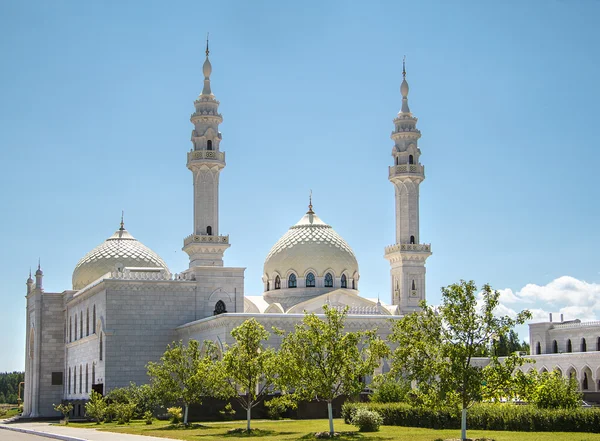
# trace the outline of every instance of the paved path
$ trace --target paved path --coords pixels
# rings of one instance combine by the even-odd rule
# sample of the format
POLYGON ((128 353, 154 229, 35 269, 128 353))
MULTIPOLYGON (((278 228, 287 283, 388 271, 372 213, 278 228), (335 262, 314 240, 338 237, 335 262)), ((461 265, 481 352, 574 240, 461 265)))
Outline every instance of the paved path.
POLYGON ((40 436, 6 430, 0 430, 0 441, 48 441, 48 439, 40 436))
MULTIPOLYGON (((164 438, 97 431, 98 430, 53 425, 47 422, 22 422, 24 423, 0 424, 0 441, 17 440, 29 440, 29 438, 11 438, 17 431, 65 441, 165 441, 164 438)), ((30 441, 39 441, 37 436, 30 441)))

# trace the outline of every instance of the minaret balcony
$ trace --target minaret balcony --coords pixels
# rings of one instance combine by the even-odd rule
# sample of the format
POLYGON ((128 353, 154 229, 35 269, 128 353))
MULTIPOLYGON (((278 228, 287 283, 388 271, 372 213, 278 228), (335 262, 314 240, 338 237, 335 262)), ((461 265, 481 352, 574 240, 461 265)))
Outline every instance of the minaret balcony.
POLYGON ((401 251, 399 252, 424 252, 431 253, 431 244, 395 244, 389 246, 385 248, 385 254, 401 251))
POLYGON ((229 244, 229 235, 224 236, 202 235, 198 235, 192 234, 184 239, 184 247, 191 244, 195 243, 208 244, 229 244))
POLYGON ((401 165, 389 166, 389 178, 397 176, 424 176, 424 167, 420 164, 399 164, 401 165))
POLYGON ((220 151, 212 150, 196 150, 194 151, 188 152, 187 158, 188 162, 199 160, 213 160, 218 161, 225 162, 225 153, 220 151))

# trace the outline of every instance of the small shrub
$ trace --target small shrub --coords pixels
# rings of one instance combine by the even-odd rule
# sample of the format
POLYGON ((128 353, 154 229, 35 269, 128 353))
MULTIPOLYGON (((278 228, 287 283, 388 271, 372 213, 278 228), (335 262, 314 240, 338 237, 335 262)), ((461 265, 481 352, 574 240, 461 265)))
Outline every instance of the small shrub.
POLYGON ((233 420, 235 416, 236 412, 233 408, 231 404, 232 403, 227 403, 223 409, 219 411, 224 420, 233 420))
POLYGON ((98 425, 104 419, 106 412, 108 406, 102 395, 95 391, 91 391, 90 399, 85 405, 85 411, 87 416, 95 420, 98 425))
POLYGON ((63 414, 64 420, 64 424, 68 426, 70 412, 73 410, 73 405, 70 403, 62 403, 57 405, 53 405, 54 410, 55 410, 63 414))
POLYGON ((170 420, 172 424, 177 424, 181 422, 183 417, 182 411, 182 407, 171 407, 167 409, 167 410, 170 420))
POLYGON ((268 416, 270 419, 277 420, 281 419, 283 414, 286 410, 286 404, 280 400, 276 399, 272 399, 264 403, 268 411, 268 416))
POLYGON ((379 403, 402 402, 407 402, 409 392, 411 392, 411 387, 410 382, 402 378, 395 378, 389 375, 378 375, 373 380, 370 386, 374 391, 370 396, 370 401, 379 403))
POLYGON ((8 409, 4 408, 0 408, 0 418, 1 418, 8 413, 8 409))
POLYGON ((374 432, 379 431, 380 426, 383 422, 383 418, 381 416, 378 412, 369 410, 364 408, 359 408, 355 413, 352 419, 352 424, 358 427, 360 432, 374 432))
POLYGON ((153 424, 153 416, 152 412, 148 410, 148 411, 145 412, 143 416, 145 421, 146 425, 150 425, 153 424))
POLYGON ((135 404, 121 403, 111 403, 108 407, 111 411, 118 423, 119 424, 128 424, 134 416, 135 408, 135 404))

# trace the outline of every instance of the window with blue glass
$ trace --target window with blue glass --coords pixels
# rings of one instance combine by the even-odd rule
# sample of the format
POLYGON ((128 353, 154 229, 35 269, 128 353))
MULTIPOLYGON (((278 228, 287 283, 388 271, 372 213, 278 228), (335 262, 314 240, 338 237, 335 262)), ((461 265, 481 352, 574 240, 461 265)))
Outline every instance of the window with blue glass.
POLYGON ((306 287, 315 287, 315 277, 313 273, 308 273, 306 277, 306 287))
POLYGON ((288 288, 296 288, 297 286, 297 279, 295 274, 291 274, 288 279, 288 288))
POLYGON ((333 278, 331 274, 330 273, 326 273, 324 281, 325 287, 333 287, 333 278))
POLYGON ((347 279, 345 274, 343 274, 341 278, 341 288, 347 288, 347 279))

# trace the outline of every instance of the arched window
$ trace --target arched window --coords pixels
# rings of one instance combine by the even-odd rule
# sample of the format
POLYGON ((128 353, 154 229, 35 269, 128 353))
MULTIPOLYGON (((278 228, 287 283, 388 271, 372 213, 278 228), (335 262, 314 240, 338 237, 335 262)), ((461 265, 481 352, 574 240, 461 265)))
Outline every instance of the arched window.
POLYGON ((343 274, 341 278, 341 288, 347 288, 347 279, 345 274, 343 274))
POLYGON ((72 317, 69 317, 69 342, 72 342, 72 317))
POLYGON ((73 367, 73 394, 76 394, 77 392, 77 371, 76 367, 77 366, 73 367))
POLYGON ((541 343, 539 342, 537 342, 536 347, 536 354, 539 355, 541 354, 541 343))
POLYGON ((81 395, 82 391, 82 384, 83 384, 82 380, 83 376, 83 372, 82 365, 80 365, 79 374, 79 392, 81 395))
POLYGON ((567 348, 566 352, 571 353, 572 351, 572 343, 570 339, 568 339, 567 342, 567 348))
POLYGON ((267 281, 266 291, 269 291, 270 289, 270 283, 271 282, 267 281))
POLYGON ((355 286, 355 281, 356 280, 352 279, 352 289, 356 289, 355 286))
POLYGON ((89 391, 89 381, 88 364, 86 364, 85 377, 85 392, 88 393, 89 391))
POLYGON ((90 323, 89 306, 86 311, 86 336, 89 336, 89 325, 90 323))
POLYGON ((580 350, 582 352, 587 352, 587 348, 586 339, 584 338, 581 339, 580 350))
POLYGON ((306 287, 315 287, 315 277, 313 273, 311 272, 312 273, 308 273, 306 277, 306 287))
POLYGON ((324 282, 324 286, 327 287, 333 287, 333 278, 330 272, 325 275, 324 282))
POLYGON ((68 392, 70 395, 71 391, 71 369, 69 366, 68 371, 68 392))
POLYGON ((207 140, 207 150, 213 150, 212 144, 212 140, 207 140))
POLYGON ((83 338, 83 332, 84 334, 83 325, 83 310, 80 315, 80 338, 83 338))
POLYGON ((216 302, 214 311, 213 315, 217 315, 222 314, 227 312, 225 303, 221 300, 218 300, 220 301, 216 302))
POLYGON ((99 345, 99 360, 102 361, 103 359, 103 336, 102 332, 100 332, 99 345))
POLYGON ((413 155, 409 155, 409 164, 414 164, 414 159, 413 155))
POLYGON ((584 390, 588 390, 589 386, 588 381, 588 377, 587 372, 584 372, 584 375, 582 383, 582 389, 584 390))
POLYGON ((558 353, 558 345, 556 340, 554 340, 552 345, 553 351, 554 354, 558 353))
POLYGON ((410 237, 410 244, 415 244, 415 237, 416 236, 412 235, 410 237))
POLYGON ((399 165, 399 159, 397 156, 395 159, 395 164, 398 165, 399 165))
POLYGON ((415 280, 412 280, 411 289, 412 291, 416 291, 416 289, 415 280))
POLYGON ((96 332, 96 307, 94 303, 93 308, 93 313, 92 318, 93 316, 92 325, 92 331, 94 335, 96 332))
POLYGON ((77 340, 77 314, 75 314, 74 323, 75 321, 74 334, 74 339, 77 340))
POLYGON ((296 288, 297 286, 297 280, 296 275, 292 273, 289 277, 288 280, 288 288, 296 288))
POLYGON ((275 279, 275 285, 274 289, 276 289, 276 290, 281 288, 281 281, 279 276, 277 275, 275 279))
POLYGON ((207 231, 207 235, 212 235, 212 228, 211 226, 207 226, 206 231, 207 231))
POLYGON ((93 386, 95 383, 95 361, 92 365, 92 371, 91 382, 93 386))

